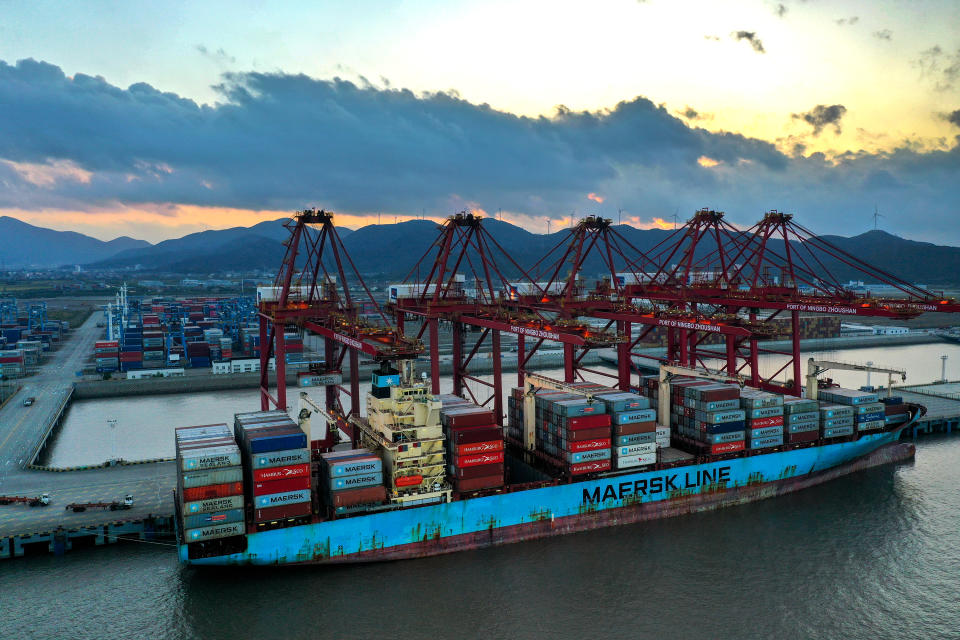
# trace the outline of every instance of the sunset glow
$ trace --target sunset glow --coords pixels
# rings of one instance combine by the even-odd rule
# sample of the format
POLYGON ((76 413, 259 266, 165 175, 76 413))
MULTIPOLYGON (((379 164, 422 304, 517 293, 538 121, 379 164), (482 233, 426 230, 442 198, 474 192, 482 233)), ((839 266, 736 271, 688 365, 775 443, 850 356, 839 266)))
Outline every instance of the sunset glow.
POLYGON ((731 224, 750 226, 770 207, 799 212, 813 228, 844 234, 864 231, 873 202, 885 203, 885 225, 920 239, 941 239, 959 197, 960 45, 956 37, 960 4, 939 0, 917 6, 885 0, 874 3, 654 1, 617 0, 586 6, 573 0, 469 3, 387 3, 381 10, 293 1, 272 7, 268 16, 257 6, 174 2, 164 11, 90 1, 89 5, 5 2, 0 62, 0 213, 43 226, 107 238, 122 234, 154 241, 205 229, 251 224, 313 205, 335 211, 345 227, 426 218, 438 221, 461 210, 524 223, 532 230, 559 229, 588 214, 666 229, 675 211, 682 222, 706 201, 726 210, 731 224), (462 46, 464 32, 498 47, 462 46))

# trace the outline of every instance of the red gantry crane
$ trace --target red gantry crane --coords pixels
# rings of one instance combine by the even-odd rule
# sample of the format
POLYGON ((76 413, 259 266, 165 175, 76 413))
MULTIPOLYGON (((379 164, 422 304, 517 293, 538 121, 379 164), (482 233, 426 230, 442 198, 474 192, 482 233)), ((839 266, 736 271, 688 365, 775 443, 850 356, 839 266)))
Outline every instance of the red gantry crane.
MULTIPOLYGON (((273 287, 264 292, 259 301, 260 336, 261 408, 266 411, 272 406, 286 410, 286 354, 284 334, 288 328, 310 332, 322 338, 324 347, 324 367, 314 371, 338 383, 326 385, 326 409, 329 414, 340 418, 338 426, 350 434, 353 430, 346 419, 360 411, 359 373, 360 355, 376 361, 414 359, 424 349, 421 342, 406 338, 382 311, 354 265, 333 223, 333 213, 322 210, 310 209, 296 213, 285 225, 290 232, 282 265, 273 287), (277 390, 275 397, 269 390, 269 361, 273 355, 275 360, 277 390), (349 362, 349 389, 340 384, 344 360, 349 362), (340 401, 342 393, 350 397, 350 409, 345 411, 340 401)), ((327 430, 327 441, 315 444, 313 448, 322 450, 332 446, 336 428, 327 430)))
MULTIPOLYGON (((774 329, 767 324, 748 320, 733 314, 703 314, 694 307, 688 308, 678 305, 656 305, 649 302, 640 303, 627 294, 628 285, 660 272, 662 267, 647 254, 636 247, 612 226, 611 220, 589 215, 571 229, 569 235, 548 251, 534 266, 545 291, 542 297, 526 296, 517 300, 518 304, 567 317, 593 318, 607 321, 607 330, 616 325, 617 333, 628 338, 617 345, 617 376, 598 370, 578 368, 602 376, 615 377, 619 388, 629 390, 629 377, 634 349, 658 327, 666 328, 670 336, 681 330, 692 336, 723 336, 740 339, 772 335, 774 329), (587 276, 599 276, 596 286, 591 290, 586 288, 587 276), (601 272, 590 274, 584 272, 591 268, 596 269, 599 262, 601 272), (633 329, 635 325, 642 327, 635 338, 633 329), (591 255, 597 258, 591 263, 587 263, 591 255)), ((574 360, 577 365, 590 349, 585 346, 574 360)), ((682 343, 678 360, 689 359, 682 343)))
POLYGON ((517 342, 518 385, 522 385, 524 372, 531 358, 546 341, 563 344, 567 377, 572 382, 573 352, 575 347, 611 346, 622 340, 616 333, 530 306, 518 305, 517 301, 529 297, 544 298, 545 292, 484 227, 482 217, 467 211, 449 217, 441 226, 438 236, 405 279, 406 284, 392 287, 390 305, 400 328, 409 316, 421 319, 418 340, 426 330, 429 334, 432 392, 439 393, 439 322, 450 322, 452 330, 453 392, 458 395, 468 394, 479 405, 491 403, 498 421, 503 421, 501 332, 515 335, 517 342), (468 367, 488 338, 490 342, 493 376, 489 382, 471 374, 468 367), (487 398, 476 398, 467 381, 489 388, 491 392, 487 398), (478 339, 470 346, 466 342, 467 326, 480 331, 478 339), (425 280, 414 280, 414 273, 427 272, 425 280), (532 339, 535 343, 527 349, 527 339, 532 339))
POLYGON ((792 215, 770 210, 759 223, 742 231, 724 220, 724 213, 705 209, 648 252, 651 262, 660 266, 655 272, 636 277, 633 282, 625 283, 623 295, 630 300, 639 299, 674 308, 711 315, 745 316, 750 320, 771 321, 786 312, 790 314, 791 351, 760 348, 757 336, 726 336, 724 353, 701 346, 702 338, 682 327, 668 332, 667 360, 694 367, 708 358, 720 359, 727 374, 744 374, 752 385, 771 390, 799 394, 802 386, 799 319, 802 312, 908 319, 927 311, 960 311, 956 301, 917 286, 867 262, 794 222, 792 215), (881 296, 851 290, 834 274, 844 272, 881 285, 889 294, 881 296), (760 376, 757 356, 763 352, 787 357, 786 363, 771 376, 760 376), (792 382, 786 386, 773 379, 792 366, 792 382))

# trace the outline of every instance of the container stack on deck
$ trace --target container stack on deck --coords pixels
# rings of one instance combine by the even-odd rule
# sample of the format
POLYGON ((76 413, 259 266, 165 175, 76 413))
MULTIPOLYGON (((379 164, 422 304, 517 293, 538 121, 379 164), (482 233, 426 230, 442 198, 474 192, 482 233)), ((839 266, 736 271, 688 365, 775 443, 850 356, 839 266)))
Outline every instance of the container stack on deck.
POLYGON ((819 395, 823 400, 851 408, 852 425, 857 432, 867 432, 881 430, 886 426, 885 413, 885 405, 879 401, 877 393, 837 388, 819 390, 819 395))
POLYGON ((782 446, 784 442, 784 420, 783 395, 751 388, 744 388, 740 394, 741 407, 745 410, 745 423, 746 429, 745 446, 751 450, 760 450, 782 446))
POLYGON ((854 424, 854 414, 853 407, 837 404, 831 404, 827 402, 821 402, 819 407, 820 427, 820 437, 824 439, 830 439, 850 436, 854 434, 855 429, 854 424))
POLYGON ((176 462, 178 470, 177 493, 181 500, 179 506, 185 542, 192 543, 243 535, 245 531, 243 477, 240 452, 230 428, 225 424, 208 425, 176 428, 175 432, 176 462))
POLYGON ((252 523, 255 528, 262 529, 296 525, 309 521, 312 513, 312 499, 310 465, 311 458, 306 435, 302 430, 283 410, 235 414, 234 434, 243 454, 242 458, 247 500, 252 506, 252 523))
POLYGON ((387 496, 384 481, 382 460, 368 449, 352 449, 321 454, 321 481, 323 485, 325 502, 331 512, 338 515, 367 510, 384 502, 387 496))
POLYGON ((606 413, 610 418, 612 431, 613 469, 620 469, 642 467, 656 463, 658 445, 657 438, 656 411, 650 407, 649 399, 637 394, 607 390, 602 390, 592 396, 604 404, 606 413))
POLYGON ((677 444, 681 449, 701 455, 716 455, 742 451, 745 447, 746 426, 744 410, 740 408, 740 390, 737 385, 723 384, 694 378, 684 377, 671 380, 671 409, 670 422, 677 432, 677 444))
POLYGON ((784 431, 785 441, 791 444, 816 441, 819 437, 819 422, 818 403, 814 400, 785 395, 783 400, 784 418, 784 431))
POLYGON ((889 426, 901 424, 909 419, 909 411, 907 405, 904 404, 902 397, 896 396, 892 396, 880 399, 884 405, 885 423, 889 426))
POLYGON ((496 421, 492 411, 454 395, 445 394, 436 397, 441 402, 440 419, 447 445, 448 474, 452 485, 457 492, 464 493, 503 486, 505 475, 503 431, 496 421))

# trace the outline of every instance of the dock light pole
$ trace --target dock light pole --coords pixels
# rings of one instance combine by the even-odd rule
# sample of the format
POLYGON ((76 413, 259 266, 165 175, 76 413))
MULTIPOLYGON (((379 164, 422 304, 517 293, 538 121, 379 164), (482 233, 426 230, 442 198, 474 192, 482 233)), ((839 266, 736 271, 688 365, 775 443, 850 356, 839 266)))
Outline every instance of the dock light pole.
POLYGON ((117 459, 117 439, 116 435, 117 419, 115 418, 111 418, 107 420, 109 428, 110 427, 112 435, 112 454, 110 462, 110 466, 114 465, 117 459))
POLYGON ((949 357, 945 354, 941 356, 942 365, 941 368, 941 382, 947 382, 946 373, 946 363, 948 358, 949 357))
MULTIPOLYGON (((866 386, 871 386, 871 372, 868 368, 867 373, 867 377, 866 386)), ((867 367, 872 367, 874 363, 871 361, 867 361, 866 363, 867 367)))

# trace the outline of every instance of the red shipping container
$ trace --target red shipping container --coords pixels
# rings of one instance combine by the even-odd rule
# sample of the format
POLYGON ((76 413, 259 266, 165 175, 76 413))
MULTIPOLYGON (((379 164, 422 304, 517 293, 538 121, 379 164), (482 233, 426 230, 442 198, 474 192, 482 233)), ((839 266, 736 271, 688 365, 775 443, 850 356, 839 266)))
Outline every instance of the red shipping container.
POLYGON ((754 429, 778 426, 784 426, 784 421, 783 416, 774 416, 776 417, 759 418, 748 421, 748 428, 754 429))
POLYGON ((618 436, 633 435, 644 433, 656 432, 656 421, 648 421, 646 422, 630 423, 614 426, 614 434, 618 436))
POLYGON ((494 463, 462 468, 454 467, 451 475, 455 479, 467 479, 492 476, 498 474, 503 477, 506 466, 502 463, 494 463))
POLYGON ((745 441, 736 441, 734 442, 730 442, 714 444, 710 446, 710 454, 719 454, 735 452, 744 450, 745 446, 745 441))
POLYGON ((608 414, 596 414, 596 415, 573 417, 567 418, 566 425, 568 430, 572 430, 589 429, 601 427, 609 427, 611 424, 611 416, 608 414))
POLYGON ((302 502, 259 509, 255 509, 253 517, 254 522, 265 522, 296 517, 308 516, 312 513, 311 502, 302 502))
POLYGON ((593 461, 575 464, 569 466, 569 471, 571 475, 578 475, 588 473, 607 471, 611 469, 611 460, 601 460, 599 461, 593 461))
POLYGON ((497 440, 502 440, 503 437, 501 428, 494 425, 486 425, 481 427, 471 427, 455 429, 450 429, 448 437, 449 441, 456 445, 490 441, 497 440))
POLYGON ((309 477, 310 473, 310 466, 307 464, 298 464, 285 466, 253 470, 253 480, 256 482, 268 482, 276 480, 299 477, 309 477))
POLYGON ((455 487, 458 492, 467 492, 490 488, 500 487, 505 483, 502 475, 482 477, 468 479, 462 479, 455 482, 455 487))
POLYGON ((493 453, 458 457, 454 457, 454 467, 468 467, 489 464, 500 463, 504 463, 504 453, 502 451, 493 453))
POLYGON ((494 421, 493 412, 489 410, 457 409, 444 412, 441 416, 441 421, 447 426, 451 428, 478 426, 486 426, 491 425, 494 421))
POLYGON ((788 434, 787 441, 789 443, 799 443, 816 441, 819 437, 819 431, 810 431, 808 432, 792 433, 788 434))
POLYGON ((455 453, 458 456, 467 456, 476 454, 497 452, 504 450, 504 444, 502 440, 490 441, 457 445, 455 453))
POLYGON ((253 495, 264 495, 309 489, 311 488, 311 481, 309 477, 295 477, 264 482, 254 482, 253 489, 253 495))
POLYGON ((333 507, 347 507, 370 503, 378 503, 383 502, 386 498, 386 490, 383 485, 345 490, 336 491, 331 494, 331 502, 333 507))
POLYGON ((591 440, 602 438, 606 438, 610 436, 610 426, 604 427, 573 430, 574 431, 568 430, 566 433, 566 440, 572 442, 572 441, 591 440))
POLYGON ((572 452, 579 452, 610 448, 612 444, 611 438, 602 438, 600 439, 581 441, 568 442, 567 447, 567 451, 572 452))
POLYGON ((410 476, 400 476, 395 479, 395 483, 397 487, 415 486, 420 484, 423 480, 423 475, 412 475, 410 476))
POLYGON ((243 482, 233 482, 216 485, 209 485, 200 487, 186 488, 182 490, 184 502, 191 502, 214 498, 225 497, 243 494, 243 482))

